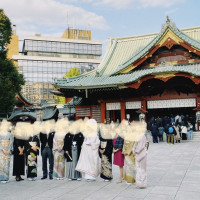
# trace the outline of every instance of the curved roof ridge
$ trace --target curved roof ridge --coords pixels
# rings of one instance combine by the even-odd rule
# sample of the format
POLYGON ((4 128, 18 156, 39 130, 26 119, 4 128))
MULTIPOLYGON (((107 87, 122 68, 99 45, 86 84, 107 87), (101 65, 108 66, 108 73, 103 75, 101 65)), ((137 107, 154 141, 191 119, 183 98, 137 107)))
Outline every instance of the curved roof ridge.
POLYGON ((114 74, 120 71, 124 68, 128 66, 133 62, 142 56, 145 55, 146 51, 147 53, 149 49, 160 39, 161 35, 162 34, 158 34, 150 43, 149 41, 149 44, 140 49, 135 53, 134 54, 134 55, 127 60, 127 61, 120 65, 120 67, 114 72, 112 73, 114 74))
MULTIPOLYGON (((178 36, 182 39, 187 42, 190 42, 188 43, 195 47, 199 49, 200 49, 200 42, 191 37, 178 29, 175 29, 174 32, 176 33, 177 31, 178 36)), ((173 30, 173 27, 172 28, 173 30)))
POLYGON ((183 65, 175 65, 177 66, 166 64, 167 65, 160 64, 159 66, 146 69, 139 69, 131 73, 127 74, 117 74, 114 76, 104 76, 104 75, 100 77, 88 77, 80 81, 77 80, 73 82, 69 83, 56 83, 61 87, 82 89, 93 88, 112 87, 116 87, 140 80, 143 77, 154 74, 154 75, 162 73, 168 73, 175 72, 173 73, 182 72, 187 73, 196 76, 200 76, 200 63, 192 63, 188 66, 187 64, 183 65))
POLYGON ((98 68, 98 71, 100 74, 100 76, 104 73, 107 67, 107 66, 111 59, 113 54, 113 52, 115 49, 117 45, 117 41, 115 39, 111 38, 110 45, 111 45, 109 51, 108 49, 108 54, 99 66, 100 70, 98 68), (101 67, 100 69, 101 65, 103 66, 101 70, 101 67))
POLYGON ((31 102, 25 97, 23 95, 21 92, 18 92, 18 96, 22 98, 22 100, 26 103, 24 104, 28 104, 28 106, 33 106, 33 103, 31 102))
POLYGON ((187 35, 181 31, 177 28, 175 23, 173 22, 167 17, 165 24, 163 24, 160 32, 154 39, 141 49, 139 50, 131 57, 125 62, 119 66, 119 67, 115 72, 114 70, 113 74, 117 73, 123 69, 127 67, 135 61, 146 54, 148 51, 150 49, 157 43, 162 36, 165 31, 169 28, 170 29, 178 36, 185 41, 199 49, 200 49, 200 42, 197 41, 187 35))

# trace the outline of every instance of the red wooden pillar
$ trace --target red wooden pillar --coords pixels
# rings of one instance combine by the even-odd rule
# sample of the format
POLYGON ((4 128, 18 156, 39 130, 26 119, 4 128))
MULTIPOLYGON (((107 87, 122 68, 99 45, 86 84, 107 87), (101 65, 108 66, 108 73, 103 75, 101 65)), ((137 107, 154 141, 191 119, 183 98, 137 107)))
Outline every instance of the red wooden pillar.
POLYGON ((125 102, 121 102, 121 121, 125 119, 125 102))
POLYGON ((142 100, 141 103, 141 109, 144 110, 145 118, 146 123, 147 121, 147 115, 146 117, 147 109, 147 105, 146 100, 142 100))
POLYGON ((142 100, 141 103, 141 109, 142 109, 146 112, 147 111, 146 100, 142 100))
POLYGON ((105 102, 101 102, 101 123, 104 123, 106 114, 106 103, 105 102))

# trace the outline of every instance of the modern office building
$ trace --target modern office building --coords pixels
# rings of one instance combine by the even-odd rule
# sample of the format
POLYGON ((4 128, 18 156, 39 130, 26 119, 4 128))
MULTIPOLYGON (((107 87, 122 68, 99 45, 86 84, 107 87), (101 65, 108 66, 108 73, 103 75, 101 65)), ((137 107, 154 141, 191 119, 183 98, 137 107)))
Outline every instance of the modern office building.
POLYGON ((102 53, 102 43, 98 41, 91 40, 91 31, 85 30, 79 30, 75 29, 67 28, 63 34, 62 38, 44 37, 38 34, 34 36, 26 37, 24 38, 22 50, 21 54, 12 56, 12 59, 17 62, 19 72, 23 74, 25 79, 26 83, 22 90, 22 94, 31 102, 35 104, 40 104, 41 100, 45 100, 49 103, 55 103, 54 95, 49 91, 53 90, 53 80, 59 78, 63 78, 68 71, 73 67, 75 67, 79 69, 81 73, 87 72, 91 70, 96 69, 100 62, 100 58, 102 53))

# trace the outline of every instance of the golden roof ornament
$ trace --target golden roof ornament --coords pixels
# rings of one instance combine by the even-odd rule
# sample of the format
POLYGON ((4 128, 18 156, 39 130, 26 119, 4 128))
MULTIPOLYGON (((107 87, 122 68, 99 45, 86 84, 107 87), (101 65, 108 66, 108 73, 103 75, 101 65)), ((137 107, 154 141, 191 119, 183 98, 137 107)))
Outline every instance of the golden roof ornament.
POLYGON ((161 30, 161 34, 163 32, 170 26, 175 29, 177 29, 176 24, 170 20, 169 15, 168 17, 167 15, 165 24, 163 24, 161 30))

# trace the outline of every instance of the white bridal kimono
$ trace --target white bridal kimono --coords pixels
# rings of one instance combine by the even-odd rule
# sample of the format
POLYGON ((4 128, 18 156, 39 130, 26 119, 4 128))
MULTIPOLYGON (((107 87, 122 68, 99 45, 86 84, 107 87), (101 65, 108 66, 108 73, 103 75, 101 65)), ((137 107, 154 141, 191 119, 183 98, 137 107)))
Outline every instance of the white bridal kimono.
POLYGON ((76 168, 76 170, 80 172, 85 173, 85 179, 90 180, 95 180, 95 179, 99 174, 99 155, 98 151, 100 143, 98 136, 94 137, 85 137, 82 147, 80 155, 76 168))

